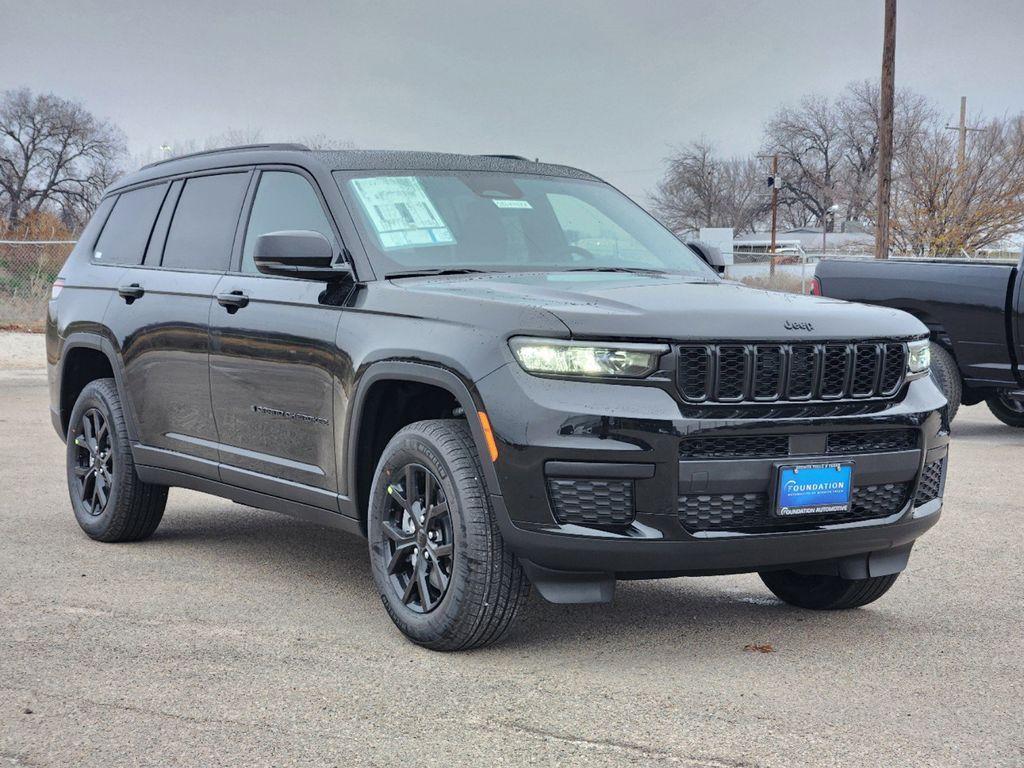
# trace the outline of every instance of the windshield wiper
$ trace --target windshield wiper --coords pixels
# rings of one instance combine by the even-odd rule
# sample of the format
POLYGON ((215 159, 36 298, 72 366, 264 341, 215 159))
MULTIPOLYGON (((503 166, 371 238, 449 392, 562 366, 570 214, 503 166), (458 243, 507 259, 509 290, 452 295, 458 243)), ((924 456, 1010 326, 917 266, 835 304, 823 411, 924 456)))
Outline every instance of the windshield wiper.
POLYGON ((386 273, 385 279, 428 276, 455 275, 484 273, 489 270, 469 268, 433 268, 431 269, 414 270, 386 273))
POLYGON ((560 271, 573 272, 599 272, 622 273, 647 274, 653 274, 662 275, 671 273, 664 270, 635 267, 581 267, 577 268, 571 268, 560 271))

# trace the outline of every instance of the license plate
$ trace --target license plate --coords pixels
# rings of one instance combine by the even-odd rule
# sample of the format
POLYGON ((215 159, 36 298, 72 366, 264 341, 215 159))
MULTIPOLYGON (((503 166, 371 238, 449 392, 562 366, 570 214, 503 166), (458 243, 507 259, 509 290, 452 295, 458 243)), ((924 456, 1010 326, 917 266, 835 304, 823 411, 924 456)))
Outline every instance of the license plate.
POLYGON ((782 517, 841 513, 847 511, 851 503, 853 462, 782 466, 778 468, 775 514, 782 517))

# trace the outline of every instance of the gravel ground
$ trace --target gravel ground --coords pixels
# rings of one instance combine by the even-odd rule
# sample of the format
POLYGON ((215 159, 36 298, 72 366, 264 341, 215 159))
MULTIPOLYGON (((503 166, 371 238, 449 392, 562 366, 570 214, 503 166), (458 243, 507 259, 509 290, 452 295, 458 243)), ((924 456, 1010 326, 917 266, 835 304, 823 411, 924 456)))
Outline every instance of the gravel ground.
POLYGON ((45 338, 43 334, 0 331, 0 370, 45 368, 45 338))
POLYGON ((1019 504, 1024 433, 1000 425, 981 407, 965 409, 957 422, 944 518, 916 547, 909 570, 883 600, 859 611, 817 615, 782 606, 751 576, 623 583, 612 606, 566 607, 531 598, 528 615, 504 644, 459 656, 430 653, 405 642, 392 627, 372 587, 364 541, 196 493, 174 489, 162 526, 148 543, 124 545, 95 544, 80 532, 70 513, 63 477, 63 448, 49 425, 44 377, 39 371, 0 377, 0 457, 10 484, 0 503, 0 765, 55 766, 280 765, 392 766, 508 765, 671 766, 1019 766, 1024 764, 1024 603, 1020 585, 1024 517, 1019 504), (750 645, 770 645, 774 652, 747 652, 750 645))

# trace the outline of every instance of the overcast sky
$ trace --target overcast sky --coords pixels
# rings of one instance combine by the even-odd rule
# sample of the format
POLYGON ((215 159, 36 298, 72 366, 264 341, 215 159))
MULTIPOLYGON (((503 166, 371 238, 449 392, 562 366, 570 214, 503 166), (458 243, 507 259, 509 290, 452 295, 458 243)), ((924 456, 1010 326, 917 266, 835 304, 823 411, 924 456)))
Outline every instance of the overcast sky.
MULTIPOLYGON (((0 90, 24 85, 75 99, 124 128, 134 154, 156 153, 161 143, 204 138, 230 129, 259 130, 267 140, 322 133, 367 148, 386 147, 464 152, 514 153, 584 167, 641 199, 655 185, 670 147, 704 135, 729 154, 756 150, 763 121, 779 106, 810 92, 835 92, 850 80, 879 77, 883 0, 647 1, 472 0, 269 2, 73 0, 0 1, 4 29, 0 90)), ((899 0, 896 84, 920 91, 955 115, 960 95, 968 95, 970 110, 990 114, 1024 111, 1024 3, 1018 0, 899 0)))

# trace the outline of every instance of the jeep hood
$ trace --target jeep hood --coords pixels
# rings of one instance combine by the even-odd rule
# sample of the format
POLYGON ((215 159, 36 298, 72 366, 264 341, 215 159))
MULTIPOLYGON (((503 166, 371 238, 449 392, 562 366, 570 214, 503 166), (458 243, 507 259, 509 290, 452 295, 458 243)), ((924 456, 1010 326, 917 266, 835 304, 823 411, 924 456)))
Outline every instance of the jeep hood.
POLYGON ((855 304, 828 298, 773 292, 728 282, 694 281, 684 276, 589 272, 542 272, 538 273, 495 273, 461 276, 410 278, 395 281, 393 285, 437 299, 440 293, 457 300, 451 304, 464 312, 466 300, 483 305, 524 305, 549 311, 566 325, 573 337, 680 340, 691 339, 724 340, 760 340, 905 338, 927 334, 927 328, 916 319, 900 310, 855 304))

